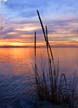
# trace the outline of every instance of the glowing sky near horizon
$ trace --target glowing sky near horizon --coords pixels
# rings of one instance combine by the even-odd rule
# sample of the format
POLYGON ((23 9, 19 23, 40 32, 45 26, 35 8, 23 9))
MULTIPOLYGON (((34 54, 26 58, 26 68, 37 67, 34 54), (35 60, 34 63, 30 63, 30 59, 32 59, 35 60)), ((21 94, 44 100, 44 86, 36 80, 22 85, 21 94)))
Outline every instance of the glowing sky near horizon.
POLYGON ((37 31, 37 38, 38 42, 42 42, 43 39, 42 34, 41 28, 39 22, 36 11, 38 9, 40 12, 44 23, 48 25, 49 33, 49 40, 52 41, 56 42, 56 43, 60 42, 64 44, 65 42, 69 42, 73 44, 73 42, 77 44, 78 44, 78 0, 74 1, 76 0, 0 0, 0 45, 17 45, 17 46, 26 44, 33 42, 34 32, 35 31, 37 31))

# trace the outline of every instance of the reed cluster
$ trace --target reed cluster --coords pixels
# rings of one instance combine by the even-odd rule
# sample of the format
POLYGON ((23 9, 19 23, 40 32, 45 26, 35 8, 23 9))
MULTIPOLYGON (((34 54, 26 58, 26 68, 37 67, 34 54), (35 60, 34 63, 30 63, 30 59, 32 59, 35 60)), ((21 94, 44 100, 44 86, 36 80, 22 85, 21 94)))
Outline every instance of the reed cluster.
POLYGON ((34 36, 35 34, 34 39, 34 50, 35 54, 34 52, 35 58, 35 73, 36 89, 37 95, 39 99, 39 100, 48 101, 52 103, 59 104, 66 104, 72 106, 74 108, 74 100, 73 102, 74 98, 75 88, 72 88, 70 91, 67 83, 67 79, 65 74, 64 73, 60 74, 59 71, 59 60, 56 66, 53 53, 51 46, 49 42, 48 35, 48 31, 47 26, 44 26, 39 12, 37 9, 37 14, 39 19, 43 34, 46 45, 47 52, 48 62, 47 60, 48 64, 48 76, 46 76, 46 72, 44 68, 46 67, 43 67, 41 73, 38 69, 37 60, 36 61, 37 57, 37 53, 36 55, 37 43, 36 45, 37 41, 36 36, 37 35, 35 31, 35 33, 34 36))

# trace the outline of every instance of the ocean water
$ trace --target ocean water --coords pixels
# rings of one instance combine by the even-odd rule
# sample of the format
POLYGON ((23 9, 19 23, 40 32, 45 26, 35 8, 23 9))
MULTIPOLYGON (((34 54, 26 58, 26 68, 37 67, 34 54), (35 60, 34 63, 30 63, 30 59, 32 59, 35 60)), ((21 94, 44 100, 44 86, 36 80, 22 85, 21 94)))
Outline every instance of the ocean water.
MULTIPOLYGON (((16 100, 16 103, 18 103, 17 100, 22 99, 24 100, 25 98, 25 102, 29 103, 30 106, 32 104, 30 103, 34 98, 35 94, 35 90, 34 69, 33 70, 34 62, 34 48, 0 48, 0 105, 4 105, 0 108, 6 108, 5 105, 6 103, 8 106, 8 102, 9 104, 13 104, 16 100), (29 100, 31 101, 28 101, 29 100)), ((75 75, 78 79, 78 48, 53 48, 53 53, 55 61, 55 63, 57 63, 59 59, 59 67, 60 73, 65 73, 67 77, 72 77, 72 75, 75 75)), ((47 57, 46 48, 37 48, 37 60, 38 66, 41 62, 42 63, 47 65, 47 57)), ((14 108, 21 108, 16 106, 18 105, 15 105, 14 108)), ((22 101, 21 103, 24 105, 24 104, 22 101)), ((6 107, 9 108, 13 108, 11 107, 6 107)), ((31 107, 26 107, 29 108, 31 107)))

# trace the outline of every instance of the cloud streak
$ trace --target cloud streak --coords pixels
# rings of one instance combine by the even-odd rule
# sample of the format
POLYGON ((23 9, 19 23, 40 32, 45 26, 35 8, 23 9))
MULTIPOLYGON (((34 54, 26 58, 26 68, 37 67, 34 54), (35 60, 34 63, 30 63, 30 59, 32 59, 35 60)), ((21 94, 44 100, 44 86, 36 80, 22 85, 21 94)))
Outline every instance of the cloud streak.
MULTIPOLYGON (((37 37, 39 41, 42 41, 43 40, 42 35, 41 27, 40 27, 39 23, 35 22, 25 23, 26 22, 22 23, 23 22, 19 23, 21 24, 12 22, 7 25, 7 23, 3 28, 3 29, 0 33, 0 38, 5 40, 6 39, 11 40, 9 39, 17 38, 15 39, 20 38, 22 40, 24 40, 25 38, 25 42, 26 41, 26 37, 28 42, 28 38, 31 42, 34 36, 32 35, 34 35, 34 31, 37 31, 37 35, 38 33, 37 37)), ((73 41, 78 41, 78 29, 77 31, 78 26, 78 22, 74 20, 70 21, 72 20, 68 21, 61 21, 63 22, 56 21, 55 23, 53 22, 52 24, 48 24, 49 34, 49 40, 52 41, 64 41, 66 40, 71 41, 75 40, 73 41)))

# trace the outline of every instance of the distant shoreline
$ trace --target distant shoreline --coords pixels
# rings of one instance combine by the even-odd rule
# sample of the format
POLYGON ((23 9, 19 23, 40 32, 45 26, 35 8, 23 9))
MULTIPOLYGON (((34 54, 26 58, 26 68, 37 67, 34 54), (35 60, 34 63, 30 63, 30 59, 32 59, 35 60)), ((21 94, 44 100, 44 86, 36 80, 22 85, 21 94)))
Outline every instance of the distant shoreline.
MULTIPOLYGON (((34 46, 0 46, 0 48, 34 48, 34 46)), ((78 48, 78 46, 51 46, 51 48, 78 48)), ((47 48, 44 46, 37 46, 37 48, 47 48)))

